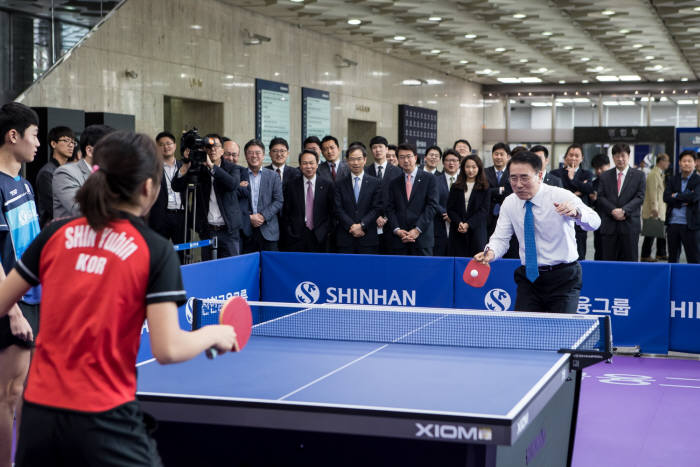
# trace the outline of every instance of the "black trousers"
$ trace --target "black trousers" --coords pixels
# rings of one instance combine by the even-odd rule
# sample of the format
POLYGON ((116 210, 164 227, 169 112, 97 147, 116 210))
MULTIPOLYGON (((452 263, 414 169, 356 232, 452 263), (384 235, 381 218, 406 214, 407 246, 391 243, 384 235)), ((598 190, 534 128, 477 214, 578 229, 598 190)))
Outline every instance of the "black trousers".
POLYGON ((359 245, 355 244, 350 246, 337 246, 338 253, 345 254, 378 254, 378 249, 377 245, 373 245, 369 246, 359 245))
MULTIPOLYGON (((225 226, 218 227, 207 225, 207 229, 199 233, 202 239, 211 239, 217 236, 217 259, 222 258, 239 255, 239 242, 238 231, 233 232, 229 232, 225 226)), ((212 250, 209 246, 202 249, 202 260, 207 261, 212 259, 212 250)))
POLYGON ((667 227, 667 238, 669 250, 669 263, 678 263, 682 246, 685 250, 687 262, 690 264, 696 264, 700 262, 699 253, 700 255, 700 230, 691 230, 684 224, 669 224, 667 227))
POLYGON ((594 260, 602 260, 603 258, 602 245, 602 237, 599 231, 597 230, 595 231, 594 232, 594 260))
POLYGON ((642 244, 641 255, 642 258, 648 258, 651 256, 651 252, 654 241, 656 240, 656 257, 667 257, 666 246, 666 239, 662 237, 647 237, 645 236, 642 244))
POLYGON ((515 305, 515 311, 528 311, 562 313, 576 313, 578 308, 578 302, 582 284, 581 265, 577 262, 555 265, 553 269, 540 268, 539 276, 533 284, 526 276, 525 266, 518 267, 513 274, 517 287, 517 293, 515 305))
POLYGON ((252 228, 252 234, 248 236, 243 235, 242 241, 243 249, 243 254, 261 251, 279 251, 278 245, 278 241, 269 241, 264 238, 259 227, 257 228, 252 228))
POLYGON ((585 260, 587 248, 587 234, 589 233, 577 225, 575 225, 575 233, 577 245, 577 249, 579 257, 579 261, 585 260))
POLYGON ((639 231, 626 234, 601 234, 601 243, 603 255, 603 260, 610 261, 623 261, 634 262, 638 261, 639 249, 638 251, 639 231))
POLYGON ((435 236, 433 251, 432 256, 448 256, 448 237, 439 237, 435 236))
POLYGON ((318 241, 314 233, 305 226, 300 239, 292 239, 288 237, 288 251, 295 252, 301 252, 324 253, 328 252, 327 241, 324 237, 323 241, 318 241))
POLYGON ((433 247, 425 248, 418 247, 415 243, 408 243, 404 244, 400 247, 395 246, 391 253, 391 254, 396 255, 419 256, 432 256, 433 252, 433 247))

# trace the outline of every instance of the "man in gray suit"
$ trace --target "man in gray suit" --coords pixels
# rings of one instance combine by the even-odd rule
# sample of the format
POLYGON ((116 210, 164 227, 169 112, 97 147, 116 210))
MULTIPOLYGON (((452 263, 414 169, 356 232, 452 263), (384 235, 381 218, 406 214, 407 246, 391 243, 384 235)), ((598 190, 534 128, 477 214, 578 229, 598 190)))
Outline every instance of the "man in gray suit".
POLYGON ((114 131, 113 128, 103 125, 89 125, 83 132, 80 138, 81 160, 63 165, 57 168, 54 174, 52 183, 53 199, 53 218, 55 219, 80 215, 80 208, 75 199, 75 194, 84 183, 92 172, 93 160, 93 148, 102 137, 114 131))
POLYGON ((244 152, 248 167, 249 184, 247 188, 249 192, 248 216, 243 215, 243 220, 246 224, 242 230, 243 253, 248 253, 258 251, 278 251, 279 230, 278 215, 283 205, 282 183, 279 176, 273 171, 262 166, 265 150, 264 143, 254 138, 244 145, 244 152))

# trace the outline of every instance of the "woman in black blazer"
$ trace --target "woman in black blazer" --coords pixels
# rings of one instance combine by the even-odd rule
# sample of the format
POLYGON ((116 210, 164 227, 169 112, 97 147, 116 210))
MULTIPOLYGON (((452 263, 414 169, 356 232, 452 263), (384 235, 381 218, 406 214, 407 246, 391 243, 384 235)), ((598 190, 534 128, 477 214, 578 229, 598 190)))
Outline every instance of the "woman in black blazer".
POLYGON ((475 155, 469 155, 460 162, 460 170, 457 180, 451 187, 447 203, 447 213, 450 219, 449 248, 449 256, 471 257, 484 249, 487 242, 487 218, 489 206, 489 185, 486 177, 481 159, 475 155))

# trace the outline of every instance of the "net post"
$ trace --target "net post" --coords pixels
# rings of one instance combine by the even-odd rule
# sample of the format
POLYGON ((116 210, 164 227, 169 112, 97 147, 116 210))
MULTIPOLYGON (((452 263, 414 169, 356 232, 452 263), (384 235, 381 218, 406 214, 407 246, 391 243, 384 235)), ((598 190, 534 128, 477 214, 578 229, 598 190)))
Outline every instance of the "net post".
POLYGON ((192 331, 199 329, 201 326, 201 314, 202 300, 197 298, 192 298, 192 307, 191 305, 192 313, 192 331))

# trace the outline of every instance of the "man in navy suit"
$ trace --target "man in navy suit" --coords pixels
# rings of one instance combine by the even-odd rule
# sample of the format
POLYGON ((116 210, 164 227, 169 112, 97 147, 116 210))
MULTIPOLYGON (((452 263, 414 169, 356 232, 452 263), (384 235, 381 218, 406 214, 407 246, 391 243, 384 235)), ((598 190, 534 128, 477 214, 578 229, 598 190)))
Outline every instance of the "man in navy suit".
POLYGON ((679 157, 679 164, 680 172, 671 177, 664 192, 664 200, 667 204, 667 212, 666 217, 669 252, 669 263, 678 263, 682 244, 685 250, 687 263, 700 263, 700 176, 695 170, 695 163, 698 158, 696 152, 689 150, 684 150, 679 157))
POLYGON ((289 181, 284 189, 284 204, 281 219, 281 229, 284 231, 288 250, 300 252, 327 252, 329 234, 334 226, 333 219, 334 207, 334 190, 333 181, 317 176, 319 157, 313 150, 303 150, 299 157, 299 165, 301 169, 302 176, 289 181))
POLYGON ((549 153, 548 149, 544 146, 540 145, 536 145, 531 147, 529 151, 539 156, 542 161, 542 165, 544 174, 543 179, 543 183, 547 184, 551 186, 555 186, 563 188, 563 184, 562 180, 558 176, 553 174, 551 171, 547 170, 549 167, 549 153))
POLYGON ((629 167, 630 148, 626 143, 614 144, 612 149, 613 161, 615 167, 601 174, 598 190, 597 203, 597 208, 602 221, 601 232, 602 259, 610 261, 637 261, 639 236, 641 228, 641 207, 643 203, 645 192, 645 177, 642 171, 629 167))
POLYGON ((389 146, 387 139, 382 136, 375 136, 370 141, 370 148, 375 162, 365 167, 365 174, 375 177, 381 182, 382 188, 382 207, 377 214, 376 222, 376 228, 378 239, 378 252, 381 254, 389 253, 390 247, 391 234, 384 235, 384 227, 388 219, 385 211, 388 200, 388 192, 389 182, 395 178, 402 175, 402 170, 397 166, 392 165, 387 158, 389 146))
POLYGON ((346 160, 351 173, 335 183, 335 210, 337 222, 336 239, 338 253, 376 254, 378 250, 378 236, 375 222, 382 206, 382 198, 381 183, 377 178, 365 173, 364 168, 367 157, 365 148, 360 145, 351 145, 347 151, 346 160))
POLYGON ((275 172, 280 178, 282 182, 283 191, 288 182, 301 175, 299 168, 288 166, 287 162, 289 151, 289 144, 284 138, 276 137, 270 141, 269 152, 272 163, 265 167, 275 172))
POLYGON ((403 143, 398 146, 398 154, 399 164, 403 171, 403 176, 394 178, 389 184, 387 209, 388 219, 388 225, 391 230, 391 250, 395 254, 422 256, 431 256, 434 244, 434 216, 439 209, 437 184, 434 176, 425 172, 417 167, 417 158, 415 149, 411 144, 403 143))
POLYGON ((346 163, 341 160, 341 150, 337 139, 333 136, 327 135, 321 141, 321 150, 325 159, 325 162, 321 163, 318 168, 318 174, 334 182, 339 179, 348 174, 349 170, 346 163))
MULTIPOLYGON (((206 145, 207 160, 196 169, 192 169, 198 176, 198 188, 196 194, 196 212, 195 227, 201 238, 206 239, 217 237, 218 249, 218 258, 239 255, 239 234, 241 217, 237 190, 240 184, 240 174, 235 165, 223 159, 223 147, 220 136, 215 134, 210 134, 204 138, 210 143, 206 145)), ((171 183, 173 191, 182 191, 186 189, 187 183, 187 175, 191 167, 191 159, 183 159, 183 164, 171 183)), ((207 247, 202 250, 203 260, 212 260, 211 248, 207 247)))
POLYGON ((278 244, 280 233, 278 215, 283 205, 283 197, 282 184, 278 175, 270 169, 262 168, 265 149, 264 143, 256 138, 246 143, 244 147, 244 152, 248 166, 248 175, 249 181, 248 185, 249 199, 246 210, 247 216, 243 216, 244 224, 242 228, 243 234, 242 242, 244 253, 259 251, 278 251, 278 244))
MULTIPOLYGON (((511 150, 508 144, 500 142, 493 145, 492 150, 492 155, 493 165, 484 169, 489 184, 490 198, 490 204, 489 213, 487 221, 487 233, 489 237, 493 234, 500 214, 500 209, 503 202, 508 195, 512 193, 512 188, 509 182, 509 176, 508 163, 511 157, 511 150)), ((519 258, 519 247, 517 238, 514 234, 511 239, 509 248, 503 257, 513 259, 519 258)))
MULTIPOLYGON (((553 174, 557 176, 561 179, 564 188, 572 192, 582 200, 584 204, 589 205, 589 196, 593 191, 593 174, 590 170, 586 170, 581 167, 583 156, 582 147, 578 144, 572 144, 567 149, 564 158, 564 167, 554 170, 553 174)), ((586 255, 587 231, 583 230, 579 225, 575 226, 577 245, 577 249, 579 253, 579 260, 584 260, 586 255)))

